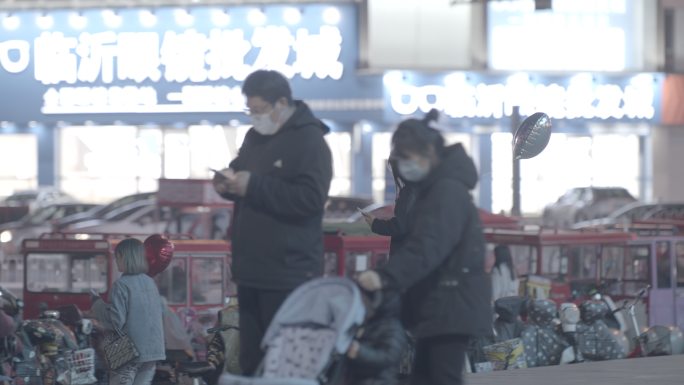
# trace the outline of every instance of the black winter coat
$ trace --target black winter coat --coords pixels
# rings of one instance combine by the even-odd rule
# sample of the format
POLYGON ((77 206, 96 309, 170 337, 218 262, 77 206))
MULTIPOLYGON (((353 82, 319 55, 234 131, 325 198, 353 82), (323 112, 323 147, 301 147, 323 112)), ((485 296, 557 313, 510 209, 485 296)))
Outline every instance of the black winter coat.
POLYGON ((415 218, 410 231, 401 248, 392 255, 387 264, 378 270, 386 287, 405 291, 404 312, 409 318, 404 320, 418 338, 452 334, 475 335, 490 335, 492 330, 491 285, 489 276, 485 271, 485 244, 478 211, 473 202, 469 191, 475 187, 478 177, 474 164, 461 145, 447 147, 439 165, 422 181, 416 184, 417 196, 414 208, 415 218))
POLYGON ((332 176, 332 161, 330 151, 324 136, 330 129, 314 116, 306 104, 296 100, 294 113, 275 135, 267 136, 259 134, 253 129, 249 130, 237 157, 231 163, 229 167, 236 171, 249 171, 251 175, 245 197, 240 198, 230 194, 222 194, 225 199, 235 200, 235 211, 232 226, 232 277, 238 284, 263 289, 292 289, 309 279, 322 275, 323 269, 323 246, 322 219, 332 176))
POLYGON ((397 296, 385 301, 370 319, 366 321, 357 340, 360 346, 357 357, 349 360, 349 370, 347 384, 352 385, 397 385, 401 358, 407 346, 406 333, 399 319, 400 298, 397 296))
POLYGON ((413 208, 416 197, 416 189, 414 185, 409 184, 400 189, 399 194, 395 202, 394 213, 394 217, 387 219, 376 219, 372 222, 371 231, 376 234, 391 237, 390 248, 390 255, 400 248, 409 233, 410 225, 413 221, 414 214, 411 209, 413 208))

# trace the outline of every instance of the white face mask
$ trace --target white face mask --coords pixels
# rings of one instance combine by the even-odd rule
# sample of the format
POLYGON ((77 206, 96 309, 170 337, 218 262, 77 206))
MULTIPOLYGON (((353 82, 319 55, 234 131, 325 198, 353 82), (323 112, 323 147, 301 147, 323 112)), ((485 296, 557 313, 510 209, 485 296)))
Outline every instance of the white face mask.
POLYGON ((264 113, 262 114, 252 114, 251 119, 253 127, 259 134, 264 135, 274 135, 278 130, 280 126, 270 118, 270 113, 264 113))
POLYGON ((267 112, 262 114, 251 114, 252 122, 253 127, 254 125, 254 130, 262 135, 272 135, 276 133, 280 127, 280 119, 283 114, 283 110, 277 103, 271 112, 267 112), (275 112, 277 117, 275 123, 271 117, 271 113, 275 112))
POLYGON ((425 178, 428 174, 430 170, 429 166, 423 166, 416 161, 411 159, 399 159, 397 163, 399 173, 406 181, 413 182, 418 182, 425 178))

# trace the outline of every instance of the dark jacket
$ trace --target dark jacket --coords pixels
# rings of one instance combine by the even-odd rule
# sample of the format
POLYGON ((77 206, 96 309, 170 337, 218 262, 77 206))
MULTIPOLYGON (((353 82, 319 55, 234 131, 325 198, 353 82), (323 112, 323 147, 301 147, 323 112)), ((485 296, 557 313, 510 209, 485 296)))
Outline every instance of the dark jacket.
POLYGON ((406 333, 399 319, 400 298, 397 294, 386 299, 369 320, 366 320, 358 338, 359 348, 357 358, 349 360, 349 377, 347 383, 357 385, 394 385, 398 383, 398 375, 401 357, 407 345, 406 333))
POLYGON ((395 202, 394 213, 394 217, 387 219, 376 219, 372 222, 371 231, 376 234, 391 237, 390 248, 390 255, 401 247, 409 232, 409 224, 413 222, 414 213, 412 211, 416 198, 415 185, 409 184, 400 189, 399 194, 395 202))
POLYGON ((332 175, 332 165, 331 154, 324 137, 330 129, 314 116, 306 104, 296 100, 294 113, 274 136, 264 136, 251 129, 247 134, 237 157, 231 162, 230 167, 237 171, 249 171, 251 175, 245 198, 239 198, 230 194, 223 194, 224 198, 235 201, 235 211, 232 229, 232 271, 234 280, 239 284, 256 288, 273 289, 292 289, 307 280, 321 275, 323 270, 322 218, 332 175))
POLYGON ((417 195, 414 210, 416 214, 409 234, 401 248, 392 255, 387 264, 378 270, 387 288, 397 288, 405 291, 404 313, 410 316, 404 320, 418 338, 450 334, 481 335, 490 335, 492 330, 491 287, 490 280, 484 266, 485 244, 478 212, 468 191, 475 187, 478 177, 474 164, 461 145, 454 145, 446 149, 441 162, 425 179, 416 185, 417 195))

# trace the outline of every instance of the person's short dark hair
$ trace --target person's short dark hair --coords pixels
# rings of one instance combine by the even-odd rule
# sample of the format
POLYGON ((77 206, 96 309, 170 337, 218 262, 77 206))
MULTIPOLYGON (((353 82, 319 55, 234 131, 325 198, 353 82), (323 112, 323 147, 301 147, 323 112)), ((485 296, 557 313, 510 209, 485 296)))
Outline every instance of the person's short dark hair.
POLYGON ((423 120, 413 119, 408 119, 400 123, 392 138, 393 154, 400 157, 409 152, 427 156, 431 148, 434 149, 436 155, 441 156, 445 147, 444 139, 439 131, 429 126, 430 121, 436 120, 438 115, 435 111, 431 111, 423 120))
POLYGON ((257 70, 249 75, 245 80, 242 87, 242 93, 247 97, 259 97, 271 104, 275 104, 281 98, 285 97, 289 105, 292 103, 292 92, 287 78, 277 71, 269 70, 257 70))

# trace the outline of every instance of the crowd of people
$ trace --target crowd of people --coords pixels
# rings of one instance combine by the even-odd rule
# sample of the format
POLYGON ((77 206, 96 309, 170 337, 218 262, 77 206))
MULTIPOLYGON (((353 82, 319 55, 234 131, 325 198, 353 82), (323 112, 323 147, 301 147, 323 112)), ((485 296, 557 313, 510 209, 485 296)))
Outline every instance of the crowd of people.
MULTIPOLYGON (((470 193, 478 181, 475 165, 461 145, 445 146, 442 134, 429 125, 436 116, 432 113, 422 120, 410 119, 400 123, 393 136, 390 164, 399 190, 394 219, 381 220, 366 216, 374 232, 392 237, 389 262, 380 269, 363 272, 355 279, 365 292, 382 291, 386 302, 368 320, 365 333, 352 344, 348 353, 351 372, 357 383, 394 384, 406 327, 417 340, 412 383, 422 385, 461 384, 467 345, 470 337, 491 332, 491 279, 484 269, 485 245, 479 216, 470 193), (384 323, 392 326, 372 327, 384 323)), ((328 129, 303 102, 294 100, 287 79, 275 71, 262 70, 252 74, 244 81, 243 90, 254 127, 248 132, 236 159, 214 176, 215 189, 225 198, 235 201, 236 209, 233 231, 233 279, 237 282, 240 307, 240 364, 244 374, 253 374, 263 357, 260 342, 278 307, 295 288, 310 279, 322 275, 322 216, 332 175, 331 154, 323 137, 328 129)))
MULTIPOLYGON (((485 268, 485 244, 478 212, 470 193, 478 181, 476 166, 460 144, 446 146, 442 134, 430 124, 438 116, 434 110, 421 120, 409 119, 400 123, 393 135, 389 162, 398 191, 393 218, 384 220, 363 214, 373 232, 391 237, 390 258, 384 266, 359 273, 355 279, 366 300, 381 292, 382 303, 368 307, 362 333, 358 333, 348 349, 348 383, 363 385, 392 385, 398 383, 399 362, 406 349, 408 331, 415 340, 415 357, 411 385, 455 385, 462 384, 466 351, 470 338, 491 333, 492 284, 485 268)), ((323 246, 322 219, 332 176, 332 157, 324 136, 330 129, 315 116, 304 102, 294 99, 288 80, 279 72, 259 69, 245 79, 242 89, 253 126, 247 133, 238 155, 227 168, 216 172, 213 181, 216 190, 222 197, 235 203, 232 233, 232 278, 236 282, 239 307, 239 367, 243 376, 255 375, 264 356, 261 341, 278 308, 297 287, 323 274, 323 246)), ((163 303, 153 279, 148 276, 143 245, 133 238, 120 242, 114 251, 121 277, 114 283, 107 303, 93 293, 92 313, 106 328, 129 336, 139 353, 136 359, 109 374, 110 383, 116 385, 143 385, 151 383, 155 364, 165 358, 164 342, 163 303)), ((497 255, 497 274, 515 276, 503 257, 497 255)))

